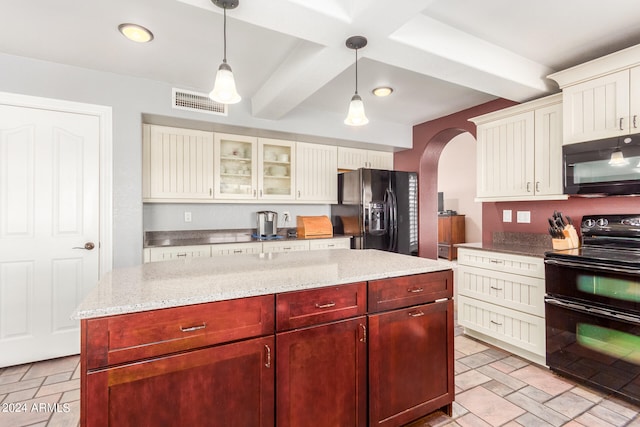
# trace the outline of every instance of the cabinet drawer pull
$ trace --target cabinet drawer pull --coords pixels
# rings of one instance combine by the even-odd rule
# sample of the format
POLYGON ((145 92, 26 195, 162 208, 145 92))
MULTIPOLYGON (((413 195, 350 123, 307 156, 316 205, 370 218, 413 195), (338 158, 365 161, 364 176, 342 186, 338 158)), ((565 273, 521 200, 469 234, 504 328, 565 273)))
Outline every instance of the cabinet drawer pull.
POLYGON ((206 328, 206 323, 204 322, 200 325, 184 328, 181 326, 180 328, 182 332, 189 332, 199 330, 206 328))
POLYGON ((622 116, 619 120, 619 130, 623 131, 624 130, 623 125, 623 119, 622 116))
POLYGON ((491 289, 501 291, 504 289, 502 288, 496 287, 494 286, 490 286, 491 289))
POLYGON ((497 325, 498 326, 502 326, 502 323, 497 322, 493 320, 489 321, 493 324, 497 325))
POLYGON ((637 115, 634 115, 633 118, 633 127, 634 129, 637 128, 637 115))
POLYGON ((337 304, 334 302, 327 302, 329 303, 322 304, 316 303, 315 306, 316 308, 320 308, 322 309, 334 307, 337 304))
POLYGON ((358 325, 362 328, 363 332, 362 338, 360 338, 360 342, 367 342, 367 332, 366 327, 364 324, 360 324, 358 325))
POLYGON ((243 250, 241 249, 236 249, 232 252, 235 254, 243 253, 243 250))
POLYGON ((540 188, 540 182, 538 181, 536 181, 535 186, 535 191, 539 193, 541 191, 540 188))
POLYGON ((489 261, 492 263, 497 264, 501 264, 504 262, 501 260, 495 260, 493 259, 489 261))
POLYGON ((265 344, 265 367, 270 368, 271 366, 271 350, 269 346, 265 344))
POLYGON ((407 288, 407 292, 412 293, 420 293, 424 291, 424 288, 409 288, 408 290, 407 288))
POLYGON ((420 317, 425 315, 425 313, 421 311, 415 311, 411 312, 408 312, 409 316, 414 317, 420 317))
POLYGON ((185 253, 179 253, 175 255, 178 257, 185 257, 188 255, 185 253))

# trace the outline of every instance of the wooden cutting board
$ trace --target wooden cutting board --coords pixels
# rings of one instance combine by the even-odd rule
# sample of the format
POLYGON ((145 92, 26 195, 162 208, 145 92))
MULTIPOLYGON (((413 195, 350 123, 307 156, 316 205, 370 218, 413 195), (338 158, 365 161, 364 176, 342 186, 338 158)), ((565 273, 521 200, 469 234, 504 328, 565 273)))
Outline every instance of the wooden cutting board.
POLYGON ((297 236, 300 238, 328 238, 333 237, 333 228, 330 220, 328 216, 297 216, 297 236))

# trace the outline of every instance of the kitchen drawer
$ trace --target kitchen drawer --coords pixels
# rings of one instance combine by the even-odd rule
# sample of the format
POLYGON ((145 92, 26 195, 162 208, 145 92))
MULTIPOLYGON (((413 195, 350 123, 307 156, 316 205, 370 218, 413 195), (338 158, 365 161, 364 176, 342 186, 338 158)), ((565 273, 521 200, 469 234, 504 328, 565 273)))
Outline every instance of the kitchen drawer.
POLYGON ((509 254, 497 252, 470 249, 462 247, 458 248, 458 264, 465 265, 523 275, 544 279, 544 258, 509 254))
POLYGON ((458 294, 481 300, 538 316, 544 316, 545 311, 544 304, 545 281, 538 278, 467 266, 459 265, 455 276, 456 290, 458 294))
POLYGON ((249 243, 241 243, 219 244, 215 244, 211 246, 212 256, 232 255, 247 254, 258 254, 262 252, 262 242, 251 242, 249 243))
POLYGON ((362 315, 366 313, 366 281, 351 284, 278 294, 276 296, 276 327, 278 331, 308 326, 362 315))
POLYGON ((86 326, 82 340, 91 339, 87 346, 90 350, 87 356, 87 368, 90 369, 128 362, 216 344, 274 333, 274 295, 262 296, 200 304, 85 320, 86 326))
POLYGON ((368 309, 369 313, 377 312, 431 302, 443 298, 451 298, 453 295, 453 274, 451 270, 437 272, 370 281, 368 292, 368 309))
POLYGON ((331 239, 318 239, 309 241, 310 250, 327 249, 351 249, 351 238, 333 238, 331 239))
MULTIPOLYGON (((545 357, 545 321, 543 317, 535 316, 460 295, 457 300, 458 308, 458 323, 466 328, 476 331, 510 345, 507 349, 518 354, 513 347, 522 349, 541 357, 545 357)), ((498 342, 491 343, 500 346, 498 342)))
POLYGON ((163 261, 186 258, 205 257, 211 257, 211 249, 210 245, 194 245, 192 246, 182 246, 160 247, 149 248, 149 262, 163 261))
POLYGON ((304 251, 309 250, 309 240, 288 240, 286 241, 277 241, 263 242, 262 250, 264 253, 279 252, 304 251))

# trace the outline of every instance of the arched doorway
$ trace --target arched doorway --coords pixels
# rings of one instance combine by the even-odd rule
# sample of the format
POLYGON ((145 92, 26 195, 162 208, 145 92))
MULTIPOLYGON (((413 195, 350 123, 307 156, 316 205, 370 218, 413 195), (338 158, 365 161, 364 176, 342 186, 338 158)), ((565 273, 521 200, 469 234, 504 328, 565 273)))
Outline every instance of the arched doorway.
POLYGON ((501 98, 457 113, 414 126, 413 131, 413 149, 394 153, 394 168, 398 170, 411 171, 418 171, 419 177, 419 257, 437 259, 437 174, 440 155, 447 143, 457 136, 464 132, 469 132, 475 139, 476 133, 475 125, 468 120, 470 118, 508 107, 517 104, 501 98))

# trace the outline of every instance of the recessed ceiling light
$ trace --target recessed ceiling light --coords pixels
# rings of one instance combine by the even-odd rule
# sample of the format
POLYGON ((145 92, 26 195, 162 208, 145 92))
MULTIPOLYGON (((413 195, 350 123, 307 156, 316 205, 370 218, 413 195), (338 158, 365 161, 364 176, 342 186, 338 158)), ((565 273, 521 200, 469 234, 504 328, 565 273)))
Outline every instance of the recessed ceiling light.
POLYGON ((118 30, 128 39, 135 42, 144 43, 151 41, 154 37, 150 30, 146 28, 136 24, 128 23, 123 23, 118 26, 118 30))
POLYGON ((372 93, 376 96, 380 97, 384 97, 390 95, 393 91, 394 90, 390 87, 378 87, 373 90, 372 93))

